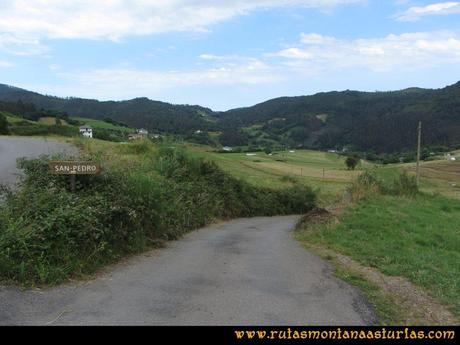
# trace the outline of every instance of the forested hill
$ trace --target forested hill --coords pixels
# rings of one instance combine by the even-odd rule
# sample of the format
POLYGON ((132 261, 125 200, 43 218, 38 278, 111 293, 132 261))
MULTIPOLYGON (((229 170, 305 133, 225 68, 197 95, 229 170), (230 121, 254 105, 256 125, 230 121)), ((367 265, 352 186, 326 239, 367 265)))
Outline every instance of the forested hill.
POLYGON ((414 88, 391 92, 365 92, 351 91, 320 93, 311 96, 285 97, 270 100, 251 107, 235 109, 224 112, 216 112, 200 106, 177 105, 141 98, 118 102, 112 101, 102 102, 95 100, 76 98, 59 98, 40 94, 0 84, 0 101, 18 101, 34 103, 35 107, 65 112, 72 116, 82 116, 90 118, 101 119, 108 117, 133 127, 143 127, 153 130, 178 134, 190 134, 197 130, 222 132, 220 139, 221 144, 230 146, 249 145, 263 146, 280 144, 292 147, 301 147, 327 149, 347 146, 354 150, 371 151, 378 153, 412 150, 416 141, 416 129, 418 121, 423 121, 423 141, 425 146, 434 146, 439 145, 451 147, 460 145, 460 82, 442 89, 426 89, 414 88))
POLYGON ((65 112, 72 116, 79 116, 96 119, 112 118, 114 120, 139 128, 143 127, 160 131, 178 134, 186 134, 198 129, 202 129, 207 130, 208 124, 206 117, 213 113, 210 109, 199 106, 183 105, 175 105, 163 102, 149 100, 148 98, 138 98, 126 101, 106 101, 102 102, 97 100, 77 98, 63 98, 48 96, 18 88, 0 84, 0 101, 11 102, 21 101, 25 103, 33 103, 36 108, 40 108, 65 112))
POLYGON ((348 145, 362 151, 390 152, 413 148, 415 143, 417 122, 422 120, 424 129, 423 141, 427 145, 440 145, 451 146, 460 144, 460 81, 456 84, 438 90, 414 88, 392 92, 365 92, 351 91, 320 93, 312 96, 284 97, 275 99, 250 107, 231 110, 219 115, 221 128, 234 128, 255 127, 259 135, 291 145, 319 148, 338 148, 348 145))

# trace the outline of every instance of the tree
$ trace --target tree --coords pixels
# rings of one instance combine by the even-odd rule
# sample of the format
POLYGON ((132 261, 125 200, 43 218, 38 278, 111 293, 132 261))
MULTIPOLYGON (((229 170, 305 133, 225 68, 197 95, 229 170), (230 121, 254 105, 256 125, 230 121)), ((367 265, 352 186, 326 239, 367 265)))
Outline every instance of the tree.
POLYGON ((9 134, 9 132, 8 123, 6 118, 1 112, 0 115, 0 134, 6 135, 4 134, 9 134))
POLYGON ((360 160, 358 157, 354 156, 349 156, 348 158, 347 156, 346 162, 345 160, 346 165, 349 170, 355 170, 355 169, 358 164, 360 160))
POLYGON ((265 154, 269 155, 270 154, 272 153, 272 147, 270 146, 266 146, 264 149, 265 154))

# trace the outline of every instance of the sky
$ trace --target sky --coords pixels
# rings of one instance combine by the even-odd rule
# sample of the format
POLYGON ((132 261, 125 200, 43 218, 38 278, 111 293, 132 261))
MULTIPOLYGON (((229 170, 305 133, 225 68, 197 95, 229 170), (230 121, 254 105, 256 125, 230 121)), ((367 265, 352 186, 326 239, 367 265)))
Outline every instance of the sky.
POLYGON ((64 97, 80 97, 104 100, 120 100, 142 97, 179 104, 197 104, 220 110, 252 105, 275 97, 307 95, 319 92, 341 90, 384 91, 415 87, 438 88, 460 81, 460 1, 390 0, 97 0, 0 0, 0 83, 7 84, 46 94, 64 97))

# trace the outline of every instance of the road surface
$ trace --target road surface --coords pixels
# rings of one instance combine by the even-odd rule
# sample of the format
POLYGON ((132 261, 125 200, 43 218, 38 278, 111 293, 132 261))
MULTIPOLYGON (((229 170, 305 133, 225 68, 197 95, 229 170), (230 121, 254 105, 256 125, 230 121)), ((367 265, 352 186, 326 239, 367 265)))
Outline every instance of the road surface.
POLYGON ((66 284, 60 287, 22 291, 14 287, 0 287, 0 324, 5 325, 334 325, 343 324, 364 325, 373 323, 375 319, 373 311, 357 289, 333 277, 329 265, 303 248, 292 238, 290 232, 297 219, 294 215, 282 217, 241 219, 213 225, 188 234, 180 240, 169 243, 167 247, 132 258, 107 270, 92 281, 66 284))
POLYGON ((16 160, 19 158, 26 157, 30 158, 45 154, 66 153, 71 154, 76 153, 76 149, 71 145, 53 140, 41 139, 25 137, 18 137, 0 136, 0 184, 12 185, 16 182, 20 172, 16 167, 16 160))

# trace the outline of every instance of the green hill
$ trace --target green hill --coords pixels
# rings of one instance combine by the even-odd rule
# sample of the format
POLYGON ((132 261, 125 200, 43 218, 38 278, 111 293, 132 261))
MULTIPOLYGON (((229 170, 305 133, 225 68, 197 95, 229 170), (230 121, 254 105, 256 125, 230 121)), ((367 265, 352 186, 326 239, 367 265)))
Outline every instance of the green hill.
POLYGON ((219 114, 220 129, 229 132, 229 128, 246 134, 248 141, 264 138, 291 146, 327 149, 348 146, 361 151, 392 152, 413 149, 416 141, 416 129, 418 121, 422 121, 424 129, 423 138, 424 145, 434 145, 455 146, 460 144, 460 83, 438 90, 415 88, 392 92, 377 92, 373 93, 352 91, 321 93, 312 96, 284 97, 271 100, 251 107, 236 109, 219 114), (254 124, 259 126, 254 132, 254 124))
POLYGON ((146 98, 138 98, 121 102, 111 101, 101 102, 93 99, 71 98, 62 98, 44 95, 22 89, 0 84, 0 101, 9 102, 16 102, 20 100, 24 103, 33 103, 37 109, 48 109, 68 113, 69 115, 101 120, 105 118, 110 118, 117 121, 125 123, 130 126, 136 128, 144 127, 153 130, 178 134, 189 134, 199 129, 204 130, 208 128, 208 122, 205 118, 213 112, 209 109, 200 106, 180 105, 173 105, 168 103, 150 100, 146 98))

